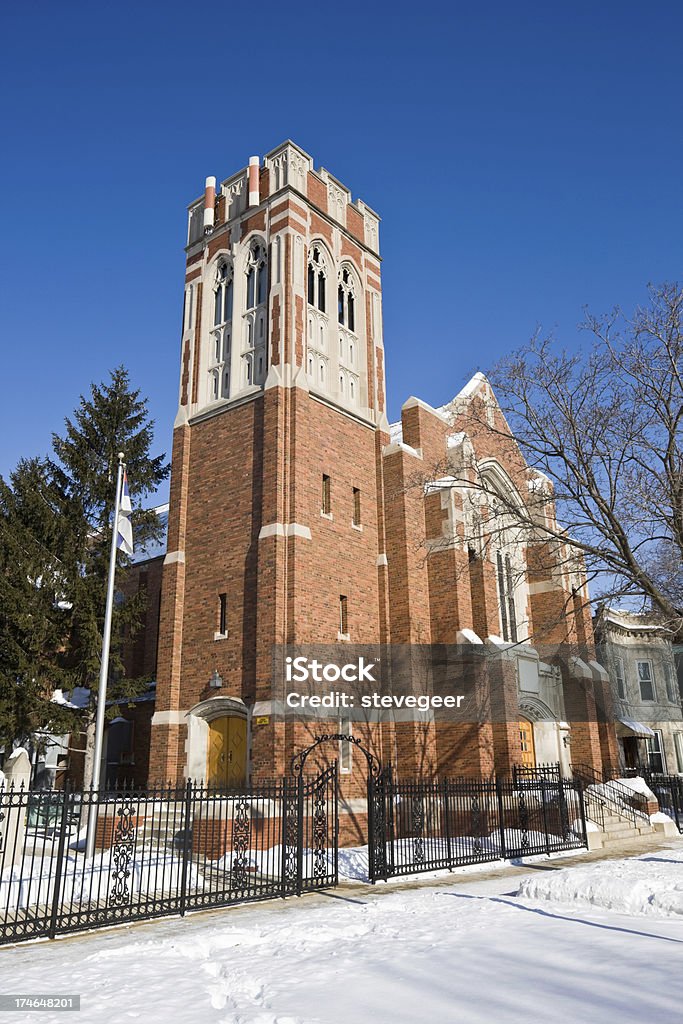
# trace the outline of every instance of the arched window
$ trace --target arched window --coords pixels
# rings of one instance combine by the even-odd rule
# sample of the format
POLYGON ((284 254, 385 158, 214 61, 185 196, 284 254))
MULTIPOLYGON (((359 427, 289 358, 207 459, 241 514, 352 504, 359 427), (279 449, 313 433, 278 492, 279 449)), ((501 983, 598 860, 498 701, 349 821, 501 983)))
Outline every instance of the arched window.
POLYGON ((309 252, 307 285, 308 299, 309 304, 322 312, 326 312, 326 264, 320 247, 314 245, 309 252))
POLYGON ((213 307, 213 327, 211 331, 210 368, 210 400, 229 397, 230 389, 230 366, 234 284, 232 264, 226 258, 220 258, 215 268, 213 307))
POLYGON ((358 406, 362 401, 363 338, 356 333, 356 302, 359 297, 359 287, 358 280, 350 265, 342 263, 338 276, 338 323, 339 351, 338 355, 340 372, 339 379, 339 399, 346 403, 358 406), (361 366, 361 373, 356 367, 361 366))
POLYGON ((321 244, 314 243, 309 249, 308 256, 306 286, 307 290, 308 312, 307 320, 308 324, 306 366, 313 385, 320 385, 326 381, 327 375, 325 368, 329 350, 328 337, 329 322, 326 310, 326 293, 329 258, 321 244))
POLYGON ((265 246, 259 242, 254 242, 250 249, 246 267, 247 287, 246 310, 252 309, 266 302, 267 294, 267 266, 265 246))
POLYGON ((261 385, 265 379, 267 366, 267 350, 266 307, 268 295, 268 269, 266 248, 264 243, 259 239, 252 241, 250 246, 245 267, 246 289, 242 361, 243 365, 241 376, 243 386, 261 385))
POLYGON ((233 279, 232 268, 225 261, 218 264, 214 289, 214 326, 218 326, 230 321, 232 316, 233 294, 233 279))
POLYGON ((348 267, 342 267, 339 274, 338 293, 338 322, 348 328, 349 331, 355 332, 355 293, 352 273, 348 267))
POLYGON ((516 643, 518 639, 517 626, 517 618, 515 600, 515 588, 512 565, 510 555, 497 550, 496 555, 496 567, 499 603, 502 632, 502 639, 506 642, 516 643))
POLYGON ((478 513, 476 526, 481 530, 482 550, 486 549, 495 571, 500 627, 499 634, 505 642, 512 643, 523 641, 528 637, 528 582, 525 552, 528 536, 526 529, 519 525, 520 513, 516 510, 525 508, 524 502, 513 482, 502 467, 493 459, 485 459, 478 466, 482 488, 482 506, 478 513))

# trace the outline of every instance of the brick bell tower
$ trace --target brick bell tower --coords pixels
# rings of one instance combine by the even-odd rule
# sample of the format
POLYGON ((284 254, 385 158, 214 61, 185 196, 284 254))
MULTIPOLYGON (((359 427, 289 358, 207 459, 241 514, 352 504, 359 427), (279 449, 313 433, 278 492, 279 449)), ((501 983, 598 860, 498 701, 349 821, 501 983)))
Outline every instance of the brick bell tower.
POLYGON ((274 723, 270 715, 272 652, 275 643, 336 643, 342 636, 358 643, 378 643, 387 639, 387 570, 384 538, 381 451, 389 439, 385 405, 378 216, 289 140, 216 186, 215 178, 207 178, 204 196, 190 204, 178 415, 174 426, 168 543, 163 573, 156 709, 152 725, 150 781, 193 779, 228 785, 281 773, 298 740, 295 726, 274 723))

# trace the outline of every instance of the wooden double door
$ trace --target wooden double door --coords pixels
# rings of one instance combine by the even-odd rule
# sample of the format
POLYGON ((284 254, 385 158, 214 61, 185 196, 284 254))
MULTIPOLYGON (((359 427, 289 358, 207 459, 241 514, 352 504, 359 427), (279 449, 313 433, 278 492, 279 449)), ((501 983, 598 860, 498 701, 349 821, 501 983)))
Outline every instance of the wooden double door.
POLYGON ((224 716, 209 721, 208 751, 207 756, 207 785, 222 788, 236 788, 246 784, 247 764, 247 719, 239 716, 224 716))

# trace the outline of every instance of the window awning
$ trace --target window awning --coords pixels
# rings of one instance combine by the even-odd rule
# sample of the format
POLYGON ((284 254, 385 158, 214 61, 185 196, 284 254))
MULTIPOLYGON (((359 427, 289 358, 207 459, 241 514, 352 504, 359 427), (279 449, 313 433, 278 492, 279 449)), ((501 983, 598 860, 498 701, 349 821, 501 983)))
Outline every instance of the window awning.
POLYGON ((653 730, 648 726, 642 723, 636 721, 623 718, 619 718, 616 722, 616 729, 618 737, 631 736, 635 736, 639 738, 651 737, 655 735, 653 730))

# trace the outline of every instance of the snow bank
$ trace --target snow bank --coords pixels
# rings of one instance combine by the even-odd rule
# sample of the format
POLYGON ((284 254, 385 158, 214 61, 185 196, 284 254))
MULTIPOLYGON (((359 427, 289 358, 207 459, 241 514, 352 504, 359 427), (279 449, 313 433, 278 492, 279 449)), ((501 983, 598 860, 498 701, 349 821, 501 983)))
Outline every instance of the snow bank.
POLYGON ((630 778, 621 778, 616 780, 620 785, 625 787, 635 793, 640 794, 650 800, 655 801, 656 797, 645 781, 643 777, 634 777, 630 778))
POLYGON ((645 800, 655 801, 656 797, 647 786, 643 779, 617 780, 588 786, 585 792, 599 798, 603 797, 621 804, 630 802, 627 796, 620 787, 622 783, 639 783, 639 786, 629 785, 628 789, 633 796, 632 806, 636 809, 643 805, 645 800))
POLYGON ((637 858, 607 861, 548 872, 538 876, 530 876, 522 880, 517 896, 559 903, 599 907, 640 916, 683 917, 683 850, 668 849, 655 855, 647 855, 637 858))
POLYGON ((675 825, 674 819, 667 814, 661 811, 655 813, 650 815, 649 818, 651 823, 663 823, 670 822, 675 825))

